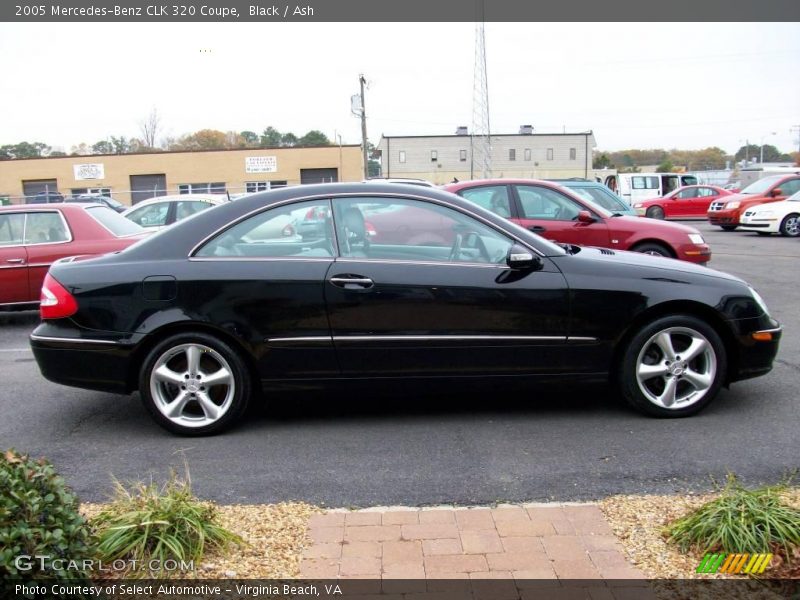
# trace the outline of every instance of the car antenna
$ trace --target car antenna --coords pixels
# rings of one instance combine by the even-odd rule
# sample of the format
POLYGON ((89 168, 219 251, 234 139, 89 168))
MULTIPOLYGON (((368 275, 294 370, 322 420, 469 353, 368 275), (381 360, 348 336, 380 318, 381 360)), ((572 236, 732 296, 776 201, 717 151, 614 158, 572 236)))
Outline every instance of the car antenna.
POLYGON ((230 195, 229 190, 226 189, 226 193, 228 201, 231 202, 231 199, 230 195))

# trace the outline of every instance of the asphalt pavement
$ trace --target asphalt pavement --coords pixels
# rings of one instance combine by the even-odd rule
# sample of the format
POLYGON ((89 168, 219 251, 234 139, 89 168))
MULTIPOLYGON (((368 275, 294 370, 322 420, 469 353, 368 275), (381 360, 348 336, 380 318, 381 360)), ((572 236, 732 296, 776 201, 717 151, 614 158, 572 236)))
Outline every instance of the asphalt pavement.
POLYGON ((246 422, 221 436, 195 439, 176 437, 160 429, 148 416, 137 395, 126 397, 59 386, 41 378, 26 339, 38 320, 37 312, 0 314, 0 449, 10 447, 50 459, 84 501, 103 500, 110 491, 112 476, 122 480, 160 478, 187 462, 197 494, 223 503, 256 503, 298 499, 329 506, 484 504, 500 501, 592 500, 619 493, 666 493, 708 489, 731 471, 748 483, 773 483, 800 466, 800 402, 798 397, 800 362, 800 293, 797 282, 800 240, 727 232, 697 222, 713 250, 712 267, 739 275, 756 287, 784 327, 782 346, 772 374, 733 385, 700 415, 688 419, 660 420, 644 417, 622 405, 613 390, 598 386, 534 387, 517 385, 488 389, 365 388, 283 394, 271 398, 268 406, 254 411, 246 422))

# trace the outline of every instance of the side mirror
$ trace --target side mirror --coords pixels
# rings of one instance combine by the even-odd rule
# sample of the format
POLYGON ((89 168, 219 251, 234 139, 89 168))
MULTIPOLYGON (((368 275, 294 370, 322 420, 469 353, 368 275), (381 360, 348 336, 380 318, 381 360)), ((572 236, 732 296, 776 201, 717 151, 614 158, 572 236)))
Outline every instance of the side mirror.
POLYGON ((541 267, 542 263, 541 258, 530 250, 518 244, 514 244, 509 251, 506 262, 509 267, 513 269, 537 269, 541 267))
POLYGON ((770 195, 773 197, 775 197, 783 195, 783 193, 781 189, 780 188, 776 188, 774 189, 773 189, 770 195))
POLYGON ((578 212, 577 218, 578 222, 586 224, 594 223, 596 220, 588 210, 582 210, 578 212))

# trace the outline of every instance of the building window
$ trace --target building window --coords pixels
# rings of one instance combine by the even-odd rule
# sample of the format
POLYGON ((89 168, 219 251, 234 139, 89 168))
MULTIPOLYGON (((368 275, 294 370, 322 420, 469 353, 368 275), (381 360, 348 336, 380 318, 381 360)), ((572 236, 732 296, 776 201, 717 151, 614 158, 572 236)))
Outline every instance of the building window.
POLYGON ((527 161, 531 161, 531 150, 530 148, 526 148, 524 151, 524 160, 527 161))
POLYGON ((200 183, 182 184, 178 185, 179 194, 193 194, 200 193, 223 194, 226 192, 226 184, 223 182, 214 182, 212 183, 200 183))
POLYGON ((516 150, 514 149, 509 149, 509 161, 515 161, 516 159, 516 150))
POLYGON ((547 148, 547 160, 553 160, 554 152, 553 148, 547 148))
POLYGON ((284 187, 287 185, 287 181, 267 181, 245 182, 245 188, 247 193, 252 193, 264 191, 280 187, 284 187))
POLYGON ((85 194, 97 194, 112 197, 111 188, 103 187, 97 188, 72 188, 71 191, 72 196, 77 196, 85 194))
POLYGON ((438 159, 438 152, 435 150, 431 150, 431 162, 436 162, 438 159))
POLYGON ((399 162, 401 163, 405 163, 406 161, 406 152, 404 151, 399 151, 399 162))
POLYGON ((467 158, 467 151, 463 149, 460 151, 459 157, 461 162, 466 162, 467 158))
POLYGON ((577 152, 576 148, 570 148, 569 156, 570 160, 576 160, 577 156, 577 152))

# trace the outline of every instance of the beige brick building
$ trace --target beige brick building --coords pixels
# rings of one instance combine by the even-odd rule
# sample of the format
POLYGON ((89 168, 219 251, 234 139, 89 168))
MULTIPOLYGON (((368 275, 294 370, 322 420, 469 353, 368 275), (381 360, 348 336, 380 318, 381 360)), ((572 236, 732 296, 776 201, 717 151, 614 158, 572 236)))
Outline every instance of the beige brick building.
MULTIPOLYGON (((596 144, 592 131, 573 133, 551 134, 526 133, 531 130, 527 125, 519 129, 525 133, 492 135, 492 176, 502 178, 562 178, 579 177, 591 179, 595 176, 592 167, 592 152, 596 144)), ((477 179, 483 176, 477 160, 473 162, 473 146, 480 141, 467 133, 465 128, 459 128, 460 134, 436 136, 383 136, 378 146, 381 152, 382 172, 383 177, 404 177, 425 179, 437 184, 450 183, 455 177, 459 180, 477 179)))
POLYGON ((156 195, 199 192, 238 193, 260 191, 278 186, 335 181, 357 181, 363 179, 363 161, 360 145, 316 147, 252 149, 193 152, 175 152, 57 157, 0 161, 0 199, 14 203, 23 203, 26 197, 44 191, 57 191, 66 196, 83 193, 106 193, 125 204, 131 204, 156 195))

